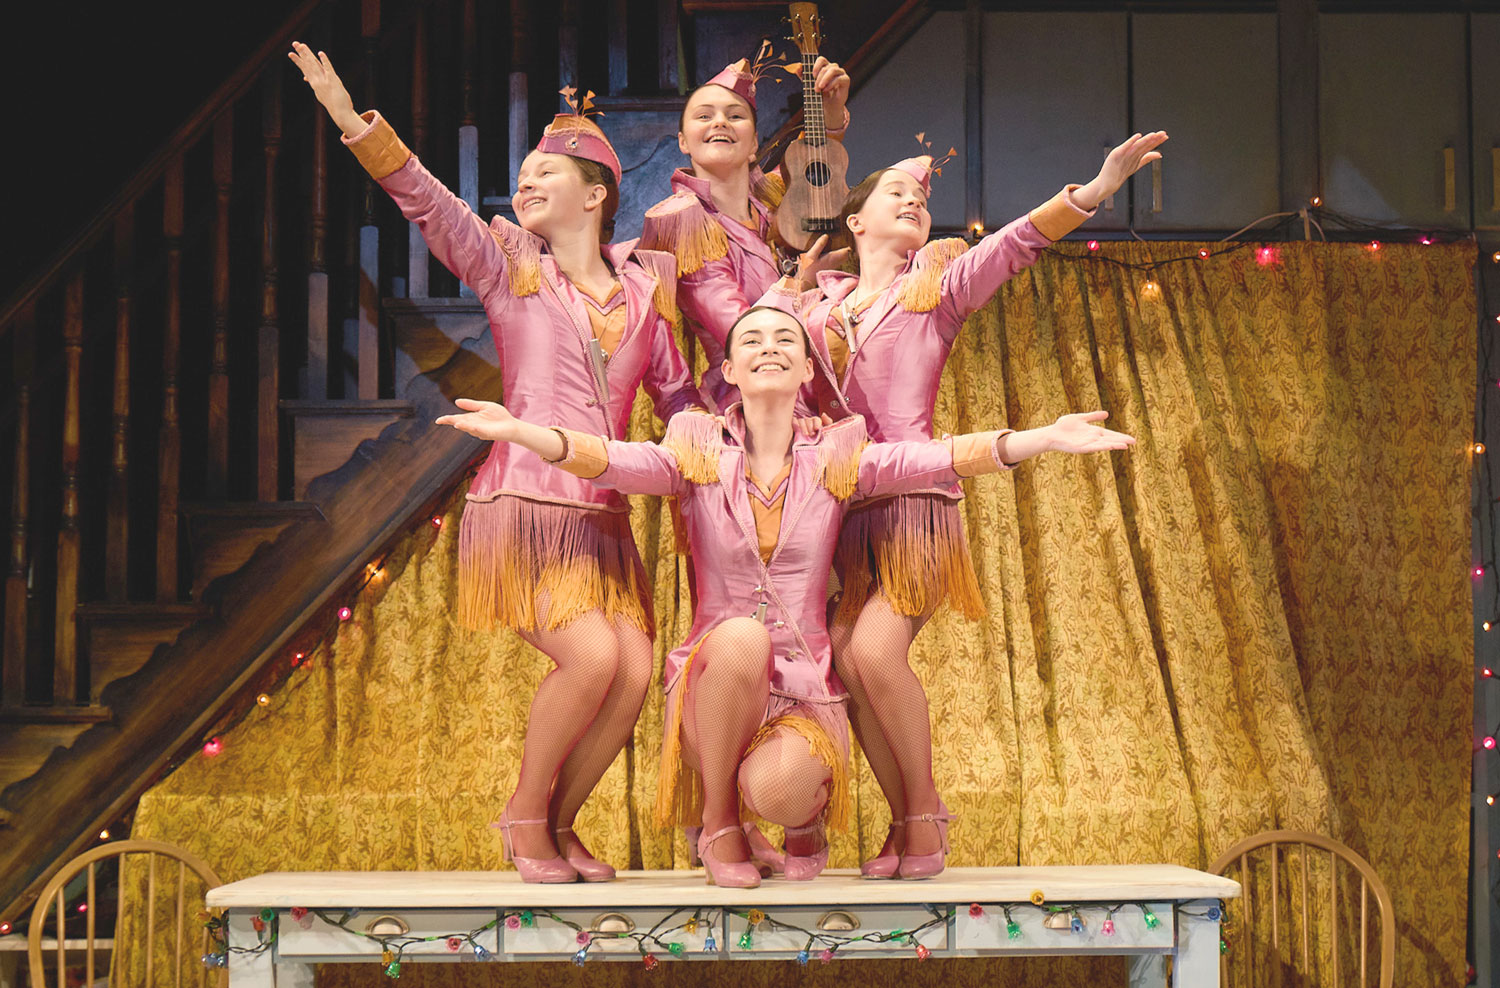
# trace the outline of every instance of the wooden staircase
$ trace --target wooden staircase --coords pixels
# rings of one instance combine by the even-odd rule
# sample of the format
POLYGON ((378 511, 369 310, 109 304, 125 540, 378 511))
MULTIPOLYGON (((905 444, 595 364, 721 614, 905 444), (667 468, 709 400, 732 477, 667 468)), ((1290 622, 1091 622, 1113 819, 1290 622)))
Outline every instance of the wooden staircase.
MULTIPOLYGON (((12 470, 0 507, 10 526, 0 687, 0 924, 16 921, 54 870, 127 813, 143 791, 192 750, 276 668, 327 633, 339 603, 386 546, 433 511, 464 479, 484 444, 430 423, 458 396, 501 393, 485 316, 342 149, 319 108, 284 62, 292 38, 328 49, 360 104, 380 107, 426 163, 477 209, 506 210, 514 170, 553 111, 558 85, 578 80, 580 51, 609 50, 609 64, 581 74, 598 89, 607 76, 610 130, 638 188, 622 231, 662 194, 679 157, 659 139, 675 123, 685 79, 705 77, 776 31, 783 4, 611 0, 603 20, 575 0, 482 7, 476 0, 309 0, 179 130, 91 222, 0 310, 0 373, 15 384, 0 410, 0 460, 12 470), (509 33, 508 52, 479 43, 509 33), (645 46, 657 59, 626 61, 645 46)), ((829 20, 882 25, 849 67, 857 80, 926 6, 909 0, 825 3, 829 20)), ((762 103, 762 129, 795 126, 794 107, 762 103)), ((831 56, 846 61, 855 46, 830 45, 831 56)))

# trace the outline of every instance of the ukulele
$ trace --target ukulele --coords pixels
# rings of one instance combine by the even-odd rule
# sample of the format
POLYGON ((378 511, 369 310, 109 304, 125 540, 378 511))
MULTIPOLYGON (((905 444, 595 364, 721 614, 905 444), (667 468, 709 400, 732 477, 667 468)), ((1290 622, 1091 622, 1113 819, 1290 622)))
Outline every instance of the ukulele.
POLYGON ((787 181, 785 194, 776 214, 777 234, 786 245, 799 252, 805 251, 820 234, 836 234, 841 210, 849 191, 846 178, 848 158, 842 143, 828 139, 822 95, 816 90, 814 69, 822 36, 816 3, 790 3, 791 38, 801 53, 801 75, 804 97, 802 134, 787 147, 783 160, 787 181))

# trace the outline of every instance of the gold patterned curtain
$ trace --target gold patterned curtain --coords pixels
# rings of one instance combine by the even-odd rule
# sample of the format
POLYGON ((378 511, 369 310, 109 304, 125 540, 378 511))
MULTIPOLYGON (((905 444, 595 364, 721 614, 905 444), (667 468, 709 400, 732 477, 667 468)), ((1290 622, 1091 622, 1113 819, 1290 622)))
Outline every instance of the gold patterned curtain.
MULTIPOLYGON (((1472 246, 1286 244, 1270 265, 1246 249, 1146 270, 1128 267, 1196 253, 1197 244, 1120 243, 1092 255, 1069 243, 1008 284, 962 333, 945 375, 937 421, 947 431, 1043 425, 1063 412, 1101 407, 1141 441, 1130 454, 1040 458, 1011 475, 970 481, 966 523, 990 613, 976 624, 941 616, 918 638, 913 660, 930 693, 938 786, 961 819, 952 830, 954 865, 1172 862, 1201 868, 1239 837, 1285 827, 1334 835, 1367 857, 1392 889, 1398 924, 1397 985, 1454 985, 1464 968, 1471 694, 1469 507, 1476 321, 1472 246)), ((230 881, 273 869, 498 869, 500 840, 485 824, 496 818, 517 776, 527 705, 546 662, 511 634, 469 634, 453 624, 458 498, 439 532, 422 524, 388 555, 385 573, 358 597, 353 614, 264 707, 226 734, 219 758, 193 758, 141 799, 134 833, 193 849, 230 881)), ((577 829, 601 857, 626 867, 685 867, 683 841, 649 827, 661 726, 660 693, 653 691, 633 742, 584 809, 577 829)), ((839 960, 808 980, 943 986, 1124 982, 1120 958, 892 963, 839 960)), ((657 586, 660 657, 686 633, 685 584, 661 504, 636 498, 632 523, 657 586)), ((627 984, 635 966, 415 965, 402 975, 421 984, 627 984)), ((831 865, 849 867, 880 845, 886 808, 865 765, 856 778, 857 828, 836 840, 831 865)), ((714 983, 750 986, 784 981, 783 964, 719 966, 714 983)), ((378 965, 325 967, 320 984, 383 984, 378 965)), ((667 961, 652 977, 665 984, 702 978, 667 961)), ((138 969, 140 958, 126 925, 120 962, 138 969)), ((646 437, 654 423, 640 410, 634 434, 646 437)))

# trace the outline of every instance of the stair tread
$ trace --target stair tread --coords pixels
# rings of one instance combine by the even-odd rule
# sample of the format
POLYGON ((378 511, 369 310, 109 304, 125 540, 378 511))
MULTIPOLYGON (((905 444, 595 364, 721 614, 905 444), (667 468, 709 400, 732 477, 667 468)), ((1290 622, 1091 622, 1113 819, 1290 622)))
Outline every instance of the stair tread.
POLYGON ((109 707, 97 705, 81 706, 7 706, 0 709, 0 723, 19 724, 65 724, 82 725, 108 722, 113 719, 113 712, 109 707))
POLYGON ((301 517, 320 518, 324 515, 317 503, 303 501, 245 502, 184 501, 179 504, 180 513, 200 518, 263 518, 275 520, 294 520, 301 517))
POLYGON ((280 407, 284 410, 296 414, 319 413, 336 413, 349 415, 370 414, 396 414, 408 418, 415 412, 415 405, 411 402, 399 399, 353 400, 317 400, 285 399, 280 401, 280 407))
POLYGON ((95 602, 78 603, 75 613, 76 617, 83 620, 148 620, 152 618, 174 619, 187 622, 211 615, 213 610, 202 603, 192 602, 95 602))

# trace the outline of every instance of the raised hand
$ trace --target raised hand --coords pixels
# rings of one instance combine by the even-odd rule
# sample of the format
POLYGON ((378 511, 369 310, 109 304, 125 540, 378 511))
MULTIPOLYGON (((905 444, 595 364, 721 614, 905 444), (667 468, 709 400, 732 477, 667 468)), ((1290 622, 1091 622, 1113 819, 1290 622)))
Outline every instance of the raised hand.
POLYGON ((1050 447, 1053 451, 1072 453, 1087 453, 1111 450, 1126 450, 1137 442, 1132 436, 1107 429, 1098 424, 1109 417, 1106 411, 1099 410, 1090 412, 1061 415, 1056 422, 1046 428, 1050 447))
POLYGON ((827 234, 822 234, 798 257, 798 278, 806 286, 815 288, 817 275, 819 271, 837 269, 844 263, 850 254, 850 248, 842 248, 823 256, 822 252, 826 249, 829 239, 827 234))
POLYGON ((1163 130, 1143 135, 1137 133, 1109 152, 1097 176, 1085 186, 1073 191, 1072 198, 1081 207, 1091 209, 1116 192, 1130 176, 1146 165, 1161 159, 1163 155, 1157 150, 1169 137, 1163 130))
POLYGON ((325 108, 336 125, 340 127, 346 136, 353 137, 365 129, 366 124, 353 107, 350 94, 338 76, 326 54, 320 51, 315 54, 308 46, 300 42, 293 42, 289 58, 300 71, 317 99, 325 108))
POLYGON ((517 437, 521 423, 502 404, 465 398, 458 398, 455 403, 464 412, 439 416, 434 424, 451 426, 478 438, 493 441, 514 441, 517 437))
POLYGON ((841 129, 844 125, 846 105, 850 84, 850 79, 846 71, 839 65, 820 55, 815 62, 813 68, 816 91, 823 96, 825 117, 828 129, 836 131, 841 129))

